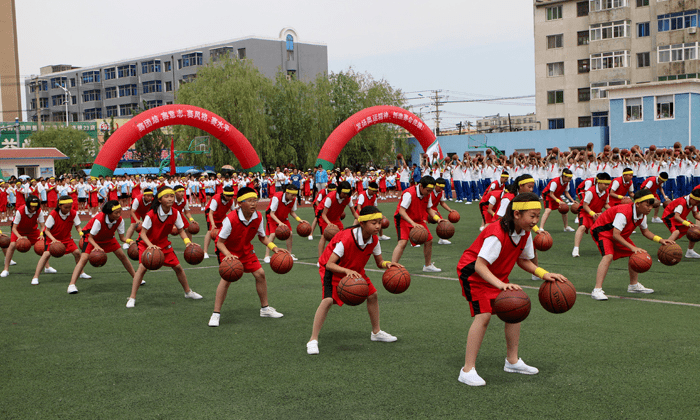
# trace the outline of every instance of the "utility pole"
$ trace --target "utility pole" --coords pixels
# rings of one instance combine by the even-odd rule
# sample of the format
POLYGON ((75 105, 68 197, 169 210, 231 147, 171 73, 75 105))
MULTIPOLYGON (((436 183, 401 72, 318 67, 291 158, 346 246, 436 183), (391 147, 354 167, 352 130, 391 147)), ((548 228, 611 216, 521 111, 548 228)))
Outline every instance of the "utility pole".
POLYGON ((457 126, 459 130, 459 133, 457 134, 461 135, 462 133, 463 124, 461 121, 457 123, 457 126))
POLYGON ((37 111, 37 132, 41 131, 41 102, 39 97, 40 83, 38 76, 34 77, 35 83, 35 96, 37 111))
POLYGON ((439 100, 440 98, 438 95, 441 90, 435 90, 434 92, 435 96, 434 101, 435 99, 435 112, 436 132, 436 136, 438 136, 440 132, 440 112, 439 107, 441 104, 439 100))
POLYGON ((512 123, 510 113, 508 113, 508 120, 509 128, 509 132, 512 132, 513 131, 512 127, 512 123))

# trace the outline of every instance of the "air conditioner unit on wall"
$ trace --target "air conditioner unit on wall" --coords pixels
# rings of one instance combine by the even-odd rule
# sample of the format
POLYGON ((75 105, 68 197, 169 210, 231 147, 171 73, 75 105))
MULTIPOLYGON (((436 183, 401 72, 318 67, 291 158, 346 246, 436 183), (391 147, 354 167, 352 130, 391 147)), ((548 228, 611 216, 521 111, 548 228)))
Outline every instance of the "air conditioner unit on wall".
POLYGON ((691 34, 696 34, 697 32, 697 27, 689 27, 688 29, 688 33, 691 34))

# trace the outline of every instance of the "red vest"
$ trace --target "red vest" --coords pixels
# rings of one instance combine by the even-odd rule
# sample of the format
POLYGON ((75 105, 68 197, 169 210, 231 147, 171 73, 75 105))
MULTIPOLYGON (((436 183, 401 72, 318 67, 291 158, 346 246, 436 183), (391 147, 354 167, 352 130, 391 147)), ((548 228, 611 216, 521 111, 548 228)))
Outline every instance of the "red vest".
POLYGON ((554 196, 558 198, 562 195, 570 182, 562 183, 561 176, 551 180, 546 186, 542 193, 543 198, 550 199, 549 197, 550 189, 553 182, 556 187, 554 192, 554 196))
POLYGON ((50 233, 59 241, 71 239, 71 231, 76 214, 76 211, 71 211, 64 221, 61 217, 58 210, 54 209, 49 215, 49 216, 53 217, 54 222, 54 226, 50 229, 50 233))
POLYGON ((679 205, 683 206, 680 216, 683 220, 687 220, 687 217, 691 210, 691 207, 688 206, 687 196, 682 196, 673 200, 665 207, 662 218, 667 226, 671 226, 671 223, 674 219, 675 214, 674 209, 679 205))
MULTIPOLYGON (((432 206, 431 207, 434 211, 438 211, 438 206, 441 201, 441 200, 445 193, 444 190, 439 194, 439 196, 435 193, 434 189, 431 193, 430 198, 431 196, 431 202, 432 206)), ((497 210, 497 207, 494 207, 495 210, 497 210)))
MULTIPOLYGON (((319 262, 320 266, 325 266, 329 260, 334 249, 339 242, 343 242, 344 254, 337 263, 341 267, 355 271, 365 277, 365 267, 374 249, 378 243, 378 237, 374 234, 371 239, 372 243, 365 246, 365 248, 361 249, 353 233, 354 229, 345 229, 334 236, 323 252, 319 262)), ((344 274, 333 273, 334 278, 341 278, 345 276, 344 274)))
POLYGON ((324 187, 318 194, 317 200, 315 204, 315 208, 316 212, 317 212, 323 209, 326 195, 328 194, 328 190, 324 187))
POLYGON ((608 200, 609 193, 609 189, 606 190, 602 196, 598 196, 597 187, 598 186, 594 185, 586 191, 591 192, 593 197, 590 204, 588 204, 591 210, 597 213, 601 212, 605 205, 608 200))
POLYGON ((504 189, 505 187, 504 185, 500 183, 500 177, 499 179, 492 181, 488 188, 487 189, 482 196, 480 203, 484 203, 488 201, 489 195, 490 192, 495 191, 500 191, 504 189))
MULTIPOLYGON (((283 202, 284 192, 281 191, 274 194, 274 197, 278 198, 278 203, 277 210, 274 211, 275 215, 280 221, 284 221, 288 219, 288 215, 292 210, 297 199, 295 196, 289 203, 285 204, 283 202)), ((271 212, 271 207, 272 201, 271 199, 266 211, 266 215, 269 215, 271 212)))
POLYGON ((173 204, 173 208, 180 212, 184 215, 184 212, 185 206, 187 203, 186 198, 183 197, 182 202, 178 203, 176 199, 173 204))
MULTIPOLYGON (((616 180, 619 184, 618 189, 614 193, 618 195, 624 196, 628 194, 629 189, 632 184, 631 181, 625 184, 623 181, 623 177, 615 178, 608 189, 608 194, 612 193, 612 185, 616 180)), ((620 204, 621 200, 611 195, 609 197, 609 203, 611 207, 620 204)))
POLYGON ((37 231, 37 222, 40 210, 38 207, 36 212, 31 217, 26 214, 25 210, 26 206, 22 205, 23 206, 17 208, 17 212, 19 212, 21 216, 20 222, 17 226, 17 230, 22 236, 26 236, 36 231, 37 231))
POLYGON ((645 186, 650 180, 652 183, 651 187, 647 188, 648 189, 654 194, 656 194, 656 192, 659 186, 658 184, 658 180, 657 176, 653 176, 644 180, 642 184, 642 188, 646 188, 645 186))
POLYGON ((153 244, 163 249, 165 249, 172 244, 169 240, 169 236, 172 232, 172 229, 177 219, 178 212, 173 208, 169 217, 168 215, 163 223, 158 216, 158 211, 150 209, 146 216, 150 217, 151 223, 151 228, 147 230, 146 236, 153 244))
POLYGON ((51 183, 47 183, 47 201, 53 201, 57 200, 57 193, 55 188, 56 184, 51 183))
MULTIPOLYGON (((360 209, 364 208, 368 206, 377 206, 377 197, 379 197, 375 194, 373 198, 369 198, 369 193, 370 192, 366 191, 361 193, 361 196, 364 196, 364 201, 360 207, 360 209)), ((359 203, 359 198, 358 201, 359 203)))
POLYGON ((576 194, 582 198, 583 200, 583 196, 586 190, 585 185, 588 182, 590 182, 592 186, 595 185, 595 177, 590 177, 581 182, 577 188, 576 189, 576 194))
POLYGON ((108 217, 105 213, 101 212, 96 215, 88 222, 83 230, 84 234, 89 234, 94 224, 95 220, 99 221, 101 226, 101 230, 95 235, 93 237, 94 240, 99 243, 108 241, 114 238, 116 231, 122 221, 121 217, 109 228, 105 220, 108 217))
POLYGON ((214 196, 207 207, 206 212, 204 212, 208 214, 210 210, 211 202, 216 201, 217 203, 217 209, 213 213, 213 217, 214 221, 217 225, 222 222, 225 218, 233 203, 234 198, 232 198, 225 204, 222 203, 222 193, 214 196))
MULTIPOLYGON (((231 225, 231 233, 225 241, 224 244, 229 251, 238 257, 242 257, 254 252, 252 241, 257 234, 259 227, 262 222, 261 213, 256 211, 257 217, 248 224, 248 226, 244 225, 239 218, 237 210, 229 213, 226 217, 231 225)), ((221 239, 217 236, 214 240, 217 242, 221 239)))
POLYGON ((339 220, 342 213, 350 201, 350 196, 349 196, 338 204, 337 197, 337 191, 332 191, 325 197, 330 199, 331 205, 327 212, 327 217, 329 221, 335 221, 339 220))
POLYGON ((403 192, 402 197, 399 201, 394 216, 396 217, 399 213, 400 206, 404 195, 409 194, 411 195, 411 202, 408 209, 405 210, 407 214, 415 223, 419 223, 422 221, 427 219, 427 206, 430 195, 428 194, 424 195, 422 199, 418 199, 417 192, 420 185, 414 185, 403 192))
POLYGON ((22 186, 18 187, 20 188, 16 188, 15 194, 16 198, 16 208, 18 208, 25 205, 26 201, 25 202, 24 190, 22 186))
POLYGON ((134 213, 135 213, 142 222, 146 215, 151 209, 153 202, 153 201, 146 203, 145 204, 142 197, 139 197, 134 200, 138 202, 138 206, 134 213))
POLYGON ((606 210, 596 221, 592 227, 592 235, 603 238, 612 239, 613 226, 613 222, 617 214, 620 213, 624 214, 627 220, 627 224, 620 234, 623 238, 628 239, 636 227, 640 225, 644 219, 643 217, 637 221, 633 221, 633 209, 634 203, 623 205, 619 205, 606 210))

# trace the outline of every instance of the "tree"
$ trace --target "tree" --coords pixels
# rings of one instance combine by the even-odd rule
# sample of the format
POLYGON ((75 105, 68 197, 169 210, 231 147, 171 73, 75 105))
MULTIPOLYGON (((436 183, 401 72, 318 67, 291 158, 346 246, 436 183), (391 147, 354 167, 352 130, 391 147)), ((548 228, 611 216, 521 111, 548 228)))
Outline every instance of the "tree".
MULTIPOLYGON (((159 166, 162 159, 162 149, 169 149, 170 145, 168 137, 163 133, 162 129, 156 129, 145 135, 140 139, 134 143, 134 148, 138 156, 142 161, 142 165, 146 167, 155 167, 159 166)), ((138 108, 138 110, 132 110, 132 114, 136 115, 148 109, 144 100, 143 106, 138 108)))
POLYGON ((94 139, 90 138, 85 131, 62 127, 60 128, 50 128, 32 134, 29 139, 30 147, 55 147, 69 158, 66 160, 59 160, 55 161, 55 170, 57 174, 76 172, 80 169, 83 164, 93 162, 96 155, 94 139))

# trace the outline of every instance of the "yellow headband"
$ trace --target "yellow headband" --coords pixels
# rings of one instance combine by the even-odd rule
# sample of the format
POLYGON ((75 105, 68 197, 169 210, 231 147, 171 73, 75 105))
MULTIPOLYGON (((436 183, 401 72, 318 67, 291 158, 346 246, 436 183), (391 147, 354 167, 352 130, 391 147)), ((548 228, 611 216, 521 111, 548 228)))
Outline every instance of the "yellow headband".
POLYGON ((667 181, 667 178, 666 178, 659 176, 658 178, 663 181, 667 181))
POLYGON ((372 220, 381 219, 383 218, 383 215, 380 213, 373 213, 375 214, 370 214, 359 216, 358 220, 359 222, 363 222, 372 220))
POLYGON ((341 189, 340 192, 343 193, 349 194, 351 191, 351 189, 341 189))
POLYGON ((174 190, 175 192, 180 191, 185 191, 185 188, 184 187, 181 187, 177 188, 174 190))
POLYGON ((173 196, 175 192, 171 189, 169 188, 167 188, 158 193, 157 198, 159 199, 165 195, 169 194, 173 194, 173 196))
POLYGON ((29 203, 30 207, 35 207, 39 206, 39 203, 34 202, 30 202, 32 203, 29 203))
POLYGON ((71 199, 65 199, 63 200, 59 200, 58 204, 69 204, 73 203, 73 200, 71 199))
POLYGON ((228 196, 233 196, 235 193, 232 191, 223 191, 223 195, 228 196))
POLYGON ((521 211, 535 209, 541 209, 541 203, 538 201, 528 201, 524 202, 516 202, 512 203, 512 209, 514 210, 521 211))
POLYGON ((258 198, 257 193, 253 192, 249 192, 237 198, 237 200, 239 203, 246 200, 250 198, 258 198))
POLYGON ((425 187, 428 188, 433 188, 436 186, 433 184, 429 184, 425 187))
POLYGON ((144 195, 153 195, 153 191, 147 191, 142 194, 144 195))
POLYGON ((602 180, 596 179, 597 182, 601 184, 610 184, 613 182, 610 180, 602 180))
POLYGON ((446 185, 445 183, 436 183, 436 186, 439 186, 444 188, 446 185))
POLYGON ((509 175, 507 174, 501 174, 502 179, 503 177, 508 178, 509 178, 509 175))
POLYGON ((374 191, 378 191, 378 190, 377 188, 369 187, 368 188, 369 190, 374 191))
POLYGON ((628 171, 623 171, 623 175, 626 174, 631 174, 635 173, 631 170, 626 170, 628 171))
POLYGON ((688 196, 691 196, 689 197, 697 201, 700 201, 700 197, 698 197, 694 196, 692 193, 688 196))
POLYGON ((655 197, 651 194, 647 194, 649 195, 643 196, 639 198, 634 201, 636 203, 638 203, 646 201, 650 199, 655 199, 655 197))
POLYGON ((298 194, 298 192, 300 191, 296 190, 289 189, 284 192, 288 193, 293 194, 298 194))
POLYGON ((122 208, 121 205, 116 205, 112 207, 112 212, 117 211, 115 210, 120 210, 122 208))
POLYGON ((522 184, 533 183, 535 182, 534 178, 528 178, 524 179, 519 182, 519 186, 524 185, 522 184))
POLYGON ((561 175, 565 177, 572 178, 573 176, 573 174, 571 174, 564 173, 561 175))

